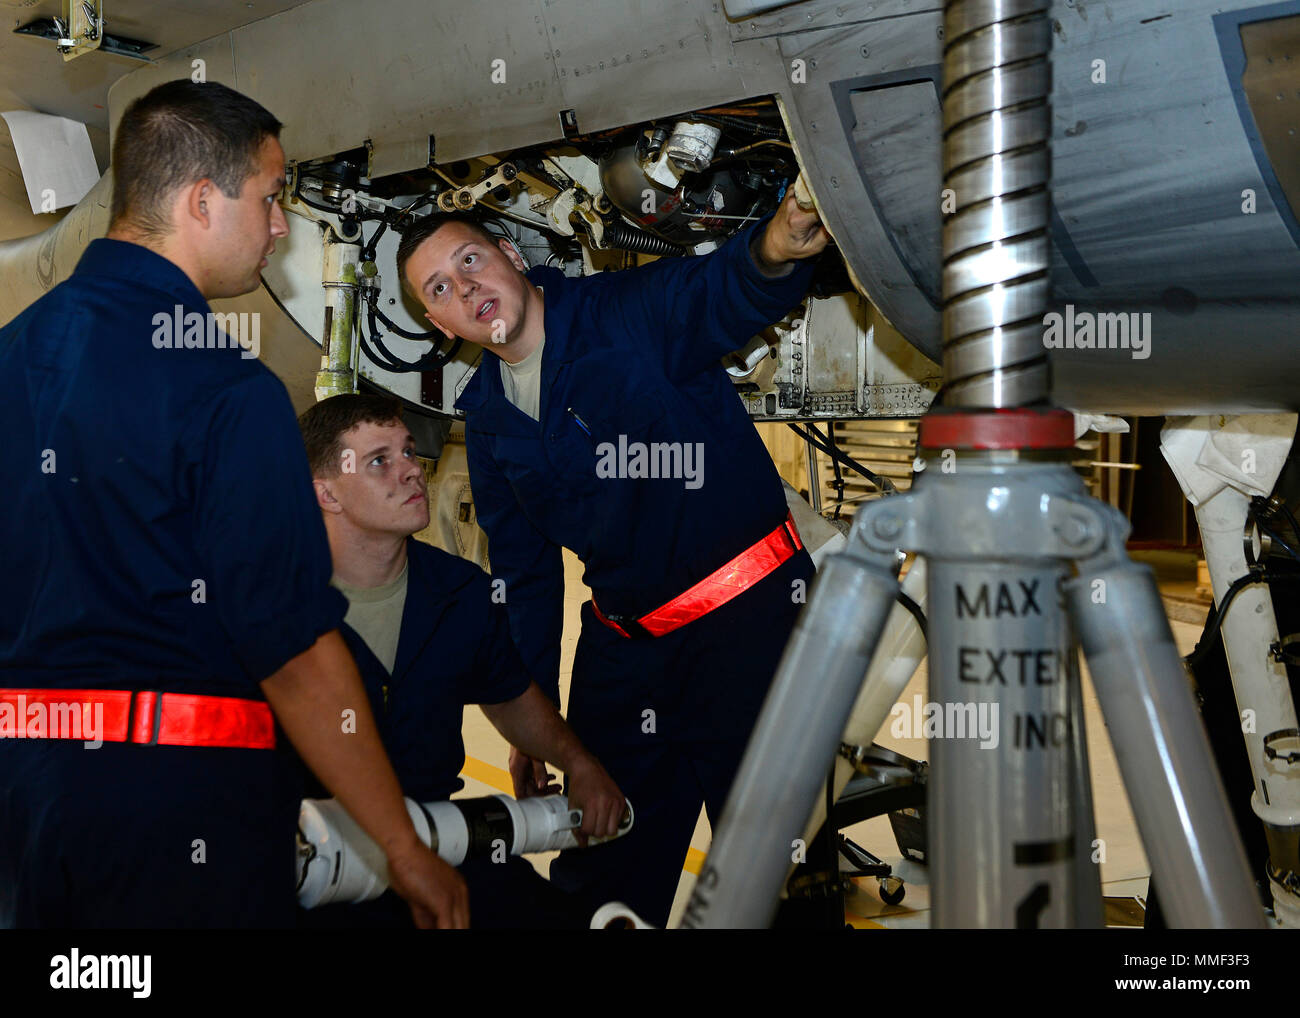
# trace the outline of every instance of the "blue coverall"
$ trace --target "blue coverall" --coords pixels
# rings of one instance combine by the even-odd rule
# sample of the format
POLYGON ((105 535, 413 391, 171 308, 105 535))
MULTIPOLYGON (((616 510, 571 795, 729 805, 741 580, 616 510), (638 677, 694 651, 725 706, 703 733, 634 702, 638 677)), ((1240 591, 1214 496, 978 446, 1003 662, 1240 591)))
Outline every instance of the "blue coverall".
MULTIPOLYGON (((512 642, 504 606, 493 601, 489 577, 476 565, 411 538, 407 540, 408 564, 407 590, 393 672, 389 673, 357 632, 345 623, 340 629, 357 662, 385 746, 405 795, 419 802, 444 800, 464 787, 459 775, 465 761, 462 727, 464 705, 504 703, 524 693, 532 682, 512 642)), ((470 889, 471 928, 583 928, 590 917, 537 873, 527 861, 513 856, 505 863, 468 859, 460 868, 470 889)), ((327 906, 303 915, 304 926, 411 926, 409 908, 391 891, 371 903, 327 906)), ((313 779, 309 795, 328 795, 313 779)))
MULTIPOLYGON (((573 550, 585 566, 584 578, 602 612, 639 617, 681 593, 780 526, 788 513, 780 477, 719 360, 795 307, 808 287, 813 266, 801 263, 782 279, 763 277, 749 252, 762 220, 705 257, 659 260, 641 268, 573 279, 552 268, 533 268, 527 277, 544 290, 544 342, 539 423, 506 400, 496 360, 487 356, 456 405, 466 413, 468 462, 479 522, 488 535, 491 566, 504 585, 514 639, 534 678, 557 703, 563 592, 562 546, 573 550), (638 477, 627 459, 610 478, 610 453, 637 444, 675 449, 683 477, 638 477), (694 474, 685 477, 688 445, 694 474)), ((803 550, 722 608, 658 639, 626 639, 599 622, 584 604, 567 720, 635 806, 637 819, 631 835, 587 851, 563 853, 551 866, 552 882, 586 897, 590 905, 621 899, 654 924, 666 922, 702 800, 715 823, 814 567, 803 550)))
MULTIPOLYGON (((263 700, 259 683, 342 621, 347 602, 330 584, 330 555, 295 417, 284 387, 260 362, 231 349, 157 347, 155 314, 209 313, 203 297, 178 266, 140 246, 103 238, 90 243, 73 275, 0 331, 0 484, 5 573, 0 589, 0 687, 158 690, 263 700)), ((295 917, 294 834, 301 791, 300 765, 281 733, 275 750, 106 743, 93 751, 74 741, 0 739, 0 926, 293 926, 295 917)))

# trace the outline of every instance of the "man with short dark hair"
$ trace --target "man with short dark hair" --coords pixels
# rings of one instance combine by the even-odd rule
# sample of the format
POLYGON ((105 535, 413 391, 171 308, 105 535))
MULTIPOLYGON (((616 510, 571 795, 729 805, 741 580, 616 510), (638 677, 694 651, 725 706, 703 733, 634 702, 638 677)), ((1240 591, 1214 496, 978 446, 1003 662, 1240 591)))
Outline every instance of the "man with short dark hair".
MULTIPOLYGON (((463 787, 459 774, 466 758, 461 733, 464 705, 476 702, 503 737, 530 757, 551 762, 568 774, 570 806, 583 811, 583 836, 614 835, 626 803, 599 762, 586 751, 550 701, 530 679, 511 639, 505 605, 480 567, 413 538, 429 524, 425 480, 411 434, 401 420, 400 402, 391 396, 337 395, 313 406, 299 418, 318 503, 324 517, 337 586, 350 601, 342 633, 358 663, 384 741, 405 794, 419 802, 444 800, 463 787)), ((517 857, 503 860, 469 859, 458 868, 468 882, 474 907, 473 928, 585 928, 591 914, 543 879, 528 862, 517 857)), ((335 906, 323 923, 385 923, 395 918, 391 902, 382 900, 360 906, 335 906)))
POLYGON ((433 234, 447 226, 455 224, 464 228, 468 234, 493 247, 497 247, 503 239, 493 234, 475 214, 466 212, 453 212, 428 216, 417 220, 402 233, 396 256, 397 269, 400 286, 418 300, 422 300, 419 289, 407 275, 406 266, 411 258, 433 234))
POLYGON ((278 120, 253 101, 220 84, 177 81, 159 86, 127 108, 115 139, 113 217, 107 238, 92 241, 71 276, 0 331, 0 370, 8 390, 0 405, 0 487, 4 488, 5 582, 0 587, 0 737, 0 770, 0 926, 120 927, 291 926, 295 923, 294 836, 301 793, 300 768, 280 732, 385 851, 392 885, 408 902, 419 925, 466 926, 469 908, 463 880, 417 840, 354 665, 337 631, 347 605, 330 586, 327 547, 291 405, 282 384, 242 347, 208 329, 210 299, 249 292, 287 225, 276 199, 285 181, 278 120), (83 722, 72 727, 35 724, 48 711, 83 722))
MULTIPOLYGON (((516 643, 535 680, 556 703, 563 591, 562 546, 582 559, 593 599, 583 606, 567 720, 637 807, 637 824, 628 836, 583 853, 565 852, 551 865, 552 882, 599 902, 621 899, 654 925, 666 922, 702 801, 715 823, 814 568, 789 515, 781 479, 719 361, 799 303, 811 279, 810 260, 829 240, 815 213, 800 212, 791 192, 773 215, 749 226, 709 256, 663 259, 639 268, 572 279, 550 266, 529 269, 509 241, 494 242, 461 218, 429 217, 409 231, 401 247, 403 280, 438 329, 489 350, 456 404, 465 412, 471 484, 494 575, 504 580, 516 643)), ((513 757, 516 782, 536 763, 513 757)))

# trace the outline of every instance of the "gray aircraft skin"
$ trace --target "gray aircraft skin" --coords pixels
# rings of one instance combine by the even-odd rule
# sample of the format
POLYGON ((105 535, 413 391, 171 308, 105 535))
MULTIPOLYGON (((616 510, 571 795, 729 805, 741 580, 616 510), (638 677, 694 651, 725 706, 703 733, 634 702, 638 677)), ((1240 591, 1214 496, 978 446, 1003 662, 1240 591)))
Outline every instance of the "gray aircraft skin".
MULTIPOLYGON (((243 5, 197 3, 191 21, 169 24, 171 5, 109 0, 107 32, 161 42, 152 64, 97 51, 63 63, 49 40, 7 34, 0 43, 3 84, 34 107, 110 128, 128 103, 161 81, 201 74, 252 95, 282 119, 285 154, 303 176, 349 150, 365 153, 358 192, 403 193, 388 183, 464 162, 476 173, 525 149, 534 159, 629 125, 670 125, 696 111, 773 98, 797 162, 862 296, 915 350, 893 380, 914 385, 890 412, 916 414, 930 401, 941 344, 940 241, 944 210, 940 147, 942 4, 937 0, 806 0, 781 6, 716 0, 645 0, 629 7, 574 0, 496 0, 490 5, 422 0, 243 5)), ((1057 0, 1053 2, 1052 293, 1062 314, 1128 316, 1146 328, 1146 349, 1053 349, 1053 399, 1072 409, 1132 415, 1300 410, 1300 359, 1295 356, 1300 290, 1300 136, 1300 1, 1213 0, 1057 0)), ((319 365, 323 308, 319 270, 321 232, 294 219, 294 235, 266 274, 267 289, 221 306, 222 310, 263 310, 262 356, 304 403, 319 365)), ((45 233, 0 245, 0 321, 6 321, 69 273, 86 242, 106 231, 108 175, 60 224, 45 233)), ((362 360, 362 373, 411 402, 445 414, 475 362, 462 352, 431 391, 362 360)), ((863 397, 859 378, 841 401, 795 398, 774 415, 754 407, 755 417, 890 415, 863 397)), ((383 305, 408 329, 426 329, 393 280, 391 235, 377 258, 383 305)), ((58 2, 40 2, 16 11, 15 25, 57 12, 58 2)), ((297 209, 333 229, 339 217, 297 209)), ((402 357, 432 347, 408 343, 402 357)))

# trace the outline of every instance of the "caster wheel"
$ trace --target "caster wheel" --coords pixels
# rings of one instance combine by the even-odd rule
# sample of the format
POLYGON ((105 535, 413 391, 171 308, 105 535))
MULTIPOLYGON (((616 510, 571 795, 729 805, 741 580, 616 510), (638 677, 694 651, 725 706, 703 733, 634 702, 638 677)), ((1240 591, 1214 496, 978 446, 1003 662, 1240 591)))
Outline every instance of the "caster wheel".
POLYGON ((905 896, 906 888, 903 881, 897 877, 891 876, 882 878, 879 882, 879 895, 883 902, 894 907, 901 904, 905 896))

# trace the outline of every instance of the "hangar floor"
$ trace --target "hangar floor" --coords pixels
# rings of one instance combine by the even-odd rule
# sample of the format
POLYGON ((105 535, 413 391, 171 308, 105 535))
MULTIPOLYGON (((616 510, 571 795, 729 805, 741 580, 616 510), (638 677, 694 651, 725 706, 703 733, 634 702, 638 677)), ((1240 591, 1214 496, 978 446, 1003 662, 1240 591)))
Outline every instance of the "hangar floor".
MULTIPOLYGON (((1145 896, 1150 872, 1094 691, 1085 671, 1085 708, 1098 838, 1104 841, 1106 853, 1101 872, 1104 896, 1123 899, 1145 896)), ((888 906, 880 900, 874 879, 859 878, 846 906, 846 921, 859 928, 929 927, 927 869, 901 858, 887 818, 882 816, 857 824, 844 832, 855 842, 893 866, 908 888, 900 906, 888 906)), ((467 758, 462 774, 467 786, 462 795, 487 795, 512 789, 506 766, 508 746, 476 707, 465 712, 464 736, 467 758)), ((1193 581, 1182 578, 1177 562, 1156 565, 1179 651, 1185 655, 1193 648, 1201 632, 1206 607, 1196 601, 1193 581)), ((579 626, 579 607, 590 595, 581 581, 581 564, 566 550, 566 605, 561 667, 561 693, 566 697, 579 626)), ((684 867, 670 922, 674 926, 688 897, 710 841, 710 827, 702 811, 684 867)), ((919 760, 927 757, 926 740, 891 738, 886 727, 877 741, 885 747, 919 760)), ((923 663, 902 698, 909 703, 914 694, 926 695, 926 671, 923 663)), ((1128 919, 1108 911, 1108 923, 1122 925, 1140 924, 1141 908, 1128 908, 1128 919)), ((547 873, 553 854, 529 857, 540 872, 547 873)))

